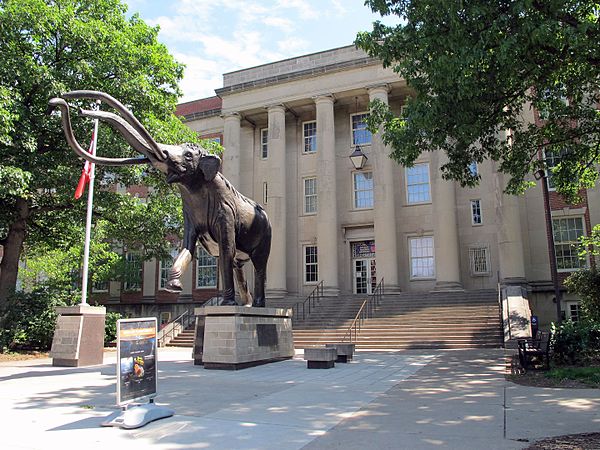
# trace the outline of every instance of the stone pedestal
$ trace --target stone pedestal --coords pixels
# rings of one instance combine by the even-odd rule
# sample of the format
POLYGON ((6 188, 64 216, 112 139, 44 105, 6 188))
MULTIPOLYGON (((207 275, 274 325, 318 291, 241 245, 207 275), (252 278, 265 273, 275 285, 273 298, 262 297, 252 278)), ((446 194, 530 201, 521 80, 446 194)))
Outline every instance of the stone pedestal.
POLYGON ((232 306, 210 306, 195 309, 195 313, 199 320, 204 319, 202 362, 206 369, 236 370, 280 360, 292 358, 294 353, 291 318, 293 310, 278 308, 263 308, 232 306))
POLYGON ((79 305, 68 307, 57 307, 58 317, 50 353, 53 366, 59 366, 78 367, 103 364, 103 357, 106 308, 86 305, 79 305))
POLYGON ((196 314, 195 332, 194 347, 193 353, 194 365, 203 365, 203 355, 204 341, 205 319, 206 316, 196 314))

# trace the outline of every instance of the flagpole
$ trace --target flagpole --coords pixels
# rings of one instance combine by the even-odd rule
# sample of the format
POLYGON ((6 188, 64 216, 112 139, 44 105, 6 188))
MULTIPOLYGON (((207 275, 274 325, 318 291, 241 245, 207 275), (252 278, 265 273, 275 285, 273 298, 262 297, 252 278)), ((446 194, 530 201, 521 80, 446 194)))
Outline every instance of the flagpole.
MULTIPOLYGON (((85 236, 82 280, 81 305, 88 305, 87 301, 88 281, 89 254, 91 235, 93 201, 95 173, 95 164, 90 162, 90 176, 88 190, 88 198, 86 218, 86 227, 85 236)), ((95 156, 96 150, 98 131, 98 119, 94 119, 94 126, 93 137, 90 152, 95 156)))

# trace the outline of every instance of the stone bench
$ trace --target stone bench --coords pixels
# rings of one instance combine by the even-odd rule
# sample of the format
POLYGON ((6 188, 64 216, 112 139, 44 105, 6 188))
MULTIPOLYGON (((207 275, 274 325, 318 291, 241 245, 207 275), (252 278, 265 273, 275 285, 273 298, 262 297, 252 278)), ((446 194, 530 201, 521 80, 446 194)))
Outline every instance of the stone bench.
POLYGON ((337 352, 337 357, 336 362, 345 363, 353 359, 353 355, 355 348, 355 344, 349 343, 328 343, 325 348, 335 348, 337 352))
POLYGON ((337 358, 337 352, 335 348, 328 348, 322 347, 320 348, 308 348, 304 349, 304 358, 307 362, 307 369, 327 369, 335 367, 335 362, 337 358))

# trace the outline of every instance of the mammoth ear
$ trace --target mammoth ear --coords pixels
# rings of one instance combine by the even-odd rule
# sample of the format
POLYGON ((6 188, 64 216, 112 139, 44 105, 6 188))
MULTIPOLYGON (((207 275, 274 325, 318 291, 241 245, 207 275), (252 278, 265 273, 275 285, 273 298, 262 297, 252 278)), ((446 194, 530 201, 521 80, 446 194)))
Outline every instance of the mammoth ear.
POLYGON ((199 167, 202 171, 206 180, 211 182, 215 177, 221 165, 221 159, 215 155, 210 154, 208 155, 202 156, 199 162, 199 167))

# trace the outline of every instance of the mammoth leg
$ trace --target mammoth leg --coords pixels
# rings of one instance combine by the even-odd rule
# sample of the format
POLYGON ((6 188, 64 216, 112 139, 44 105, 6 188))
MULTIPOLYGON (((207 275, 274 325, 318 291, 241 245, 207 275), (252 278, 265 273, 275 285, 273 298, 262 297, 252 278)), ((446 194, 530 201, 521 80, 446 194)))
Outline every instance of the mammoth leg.
POLYGON ((192 259, 192 254, 187 248, 183 248, 175 259, 172 267, 169 273, 169 277, 165 289, 170 292, 182 292, 182 287, 180 279, 182 274, 185 270, 192 259))
POLYGON ((232 230, 233 226, 227 226, 231 220, 224 219, 220 221, 219 260, 223 283, 223 300, 222 305, 229 306, 238 306, 235 297, 234 279, 233 275, 235 248, 234 234, 232 230))
POLYGON ((252 260, 255 270, 255 277, 254 300, 252 306, 257 307, 265 307, 266 303, 265 294, 265 287, 268 255, 269 255, 270 242, 266 251, 262 250, 253 255, 252 260))
POLYGON ((252 297, 249 291, 247 282, 244 275, 243 270, 243 266, 246 261, 235 260, 234 265, 234 272, 237 284, 240 297, 244 306, 252 306, 252 297))

